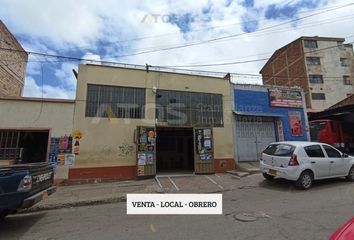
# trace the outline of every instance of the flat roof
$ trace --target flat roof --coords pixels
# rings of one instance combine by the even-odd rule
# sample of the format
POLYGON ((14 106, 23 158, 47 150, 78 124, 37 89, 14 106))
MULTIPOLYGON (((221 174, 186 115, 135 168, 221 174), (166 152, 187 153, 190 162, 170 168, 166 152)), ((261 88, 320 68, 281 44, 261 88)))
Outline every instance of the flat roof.
MULTIPOLYGON (((229 80, 229 78, 225 77, 229 74, 227 73, 217 72, 198 70, 197 71, 184 69, 179 69, 155 66, 149 66, 148 72, 164 73, 171 74, 186 75, 190 76, 203 77, 219 79, 224 80, 229 80), (208 75, 208 73, 211 74, 219 75, 220 76, 216 76, 208 75), (167 69, 165 70, 156 70, 160 68, 167 69), (196 73, 191 73, 194 72, 196 73)), ((130 70, 147 71, 146 66, 142 65, 138 65, 130 64, 120 63, 109 65, 109 63, 105 65, 101 65, 95 64, 85 63, 87 64, 79 64, 82 65, 93 66, 97 67, 116 68, 130 70), (117 66, 118 64, 122 65, 124 66, 117 66)))
POLYGON ((60 99, 42 98, 24 97, 2 96, 1 95, 0 100, 11 101, 25 101, 38 102, 42 102, 59 103, 75 103, 75 100, 73 99, 60 99))

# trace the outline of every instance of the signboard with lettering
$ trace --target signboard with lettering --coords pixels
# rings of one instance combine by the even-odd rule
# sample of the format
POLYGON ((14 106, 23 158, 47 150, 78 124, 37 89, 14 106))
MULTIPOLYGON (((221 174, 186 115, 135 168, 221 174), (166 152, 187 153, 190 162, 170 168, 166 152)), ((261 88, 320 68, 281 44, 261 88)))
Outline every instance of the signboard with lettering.
POLYGON ((301 92, 299 91, 289 89, 271 88, 273 89, 268 89, 270 102, 270 106, 273 107, 286 107, 301 108, 303 104, 301 92))

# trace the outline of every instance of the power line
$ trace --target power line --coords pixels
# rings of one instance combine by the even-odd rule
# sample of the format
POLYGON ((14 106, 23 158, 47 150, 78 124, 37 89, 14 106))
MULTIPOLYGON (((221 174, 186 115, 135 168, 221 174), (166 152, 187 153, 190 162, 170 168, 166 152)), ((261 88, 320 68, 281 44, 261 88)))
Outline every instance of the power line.
MULTIPOLYGON (((246 63, 262 61, 268 60, 271 58, 263 58, 261 59, 256 59, 243 61, 233 62, 218 63, 212 64, 205 64, 187 65, 175 65, 159 66, 162 67, 171 67, 175 68, 186 67, 197 67, 216 66, 220 66, 231 65, 242 64, 246 63)), ((333 48, 337 48, 339 46, 335 45, 337 46, 332 46, 324 48, 312 50, 308 52, 305 52, 304 54, 316 52, 333 48)), ((354 43, 354 40, 353 42, 346 43, 349 44, 350 44, 354 43)))
MULTIPOLYGON (((119 58, 117 57, 125 57, 138 55, 156 52, 164 51, 183 48, 198 45, 209 43, 226 39, 234 38, 240 36, 245 35, 250 33, 240 33, 238 34, 234 34, 216 38, 214 38, 206 40, 188 44, 178 45, 171 47, 162 48, 148 51, 137 52, 135 53, 116 56, 113 56, 105 59, 119 58)), ((311 17, 324 13, 340 9, 346 7, 353 6, 354 4, 354 3, 350 3, 345 5, 320 12, 311 14, 303 17, 298 18, 278 24, 263 28, 257 30, 251 33, 258 32, 260 32, 266 30, 274 28, 291 23, 297 22, 297 21, 311 17)))
MULTIPOLYGON (((136 69, 145 69, 146 67, 147 66, 129 64, 116 62, 112 62, 93 60, 79 58, 71 57, 42 53, 32 52, 27 52, 30 54, 42 56, 48 56, 56 58, 74 59, 77 61, 84 61, 102 63, 106 63, 110 65, 122 67, 126 67, 136 69)), ((198 75, 204 74, 206 75, 219 76, 223 76, 229 72, 199 70, 185 69, 175 68, 168 66, 150 66, 158 71, 164 69, 172 71, 177 71, 181 72, 182 71, 194 73, 199 73, 198 75)), ((246 77, 251 77, 261 79, 262 76, 258 74, 248 73, 238 73, 230 72, 233 76, 246 77)), ((290 77, 288 76, 262 75, 264 76, 262 77, 272 77, 281 79, 288 78, 290 77)), ((336 78, 340 79, 343 77, 336 77, 332 76, 334 77, 325 77, 323 78, 327 80, 325 81, 330 81, 330 79, 334 79, 336 78)), ((0 48, 0 49, 18 52, 22 52, 22 50, 16 50, 12 49, 0 48)), ((300 76, 291 76, 291 78, 296 78, 294 79, 303 78, 307 79, 307 75, 306 77, 300 76)), ((327 47, 324 49, 328 49, 331 47, 327 47)), ((333 46, 330 48, 336 47, 338 46, 333 46)), ((317 49, 320 50, 322 49, 317 49)))
MULTIPOLYGON (((137 41, 146 39, 157 38, 161 37, 172 36, 180 34, 179 32, 177 33, 168 33, 156 35, 144 36, 135 38, 119 40, 113 42, 113 41, 110 43, 118 43, 118 44, 126 42, 137 41)), ((203 31, 211 29, 221 28, 234 26, 244 24, 244 23, 255 22, 255 20, 249 20, 251 21, 232 23, 233 24, 228 24, 216 26, 201 28, 192 30, 189 32, 196 32, 203 31)), ((315 10, 300 11, 297 13, 301 13, 314 12, 324 10, 335 10, 338 8, 348 6, 346 5, 334 5, 329 7, 319 8, 315 10)), ((69 48, 70 49, 78 49, 83 48, 85 49, 91 46, 89 45, 84 46, 69 48)), ((258 20, 258 22, 268 20, 265 18, 258 20)), ((68 50, 68 48, 64 48, 66 49, 56 49, 57 51, 64 50, 68 50)), ((287 5, 289 4, 284 4, 287 5)))

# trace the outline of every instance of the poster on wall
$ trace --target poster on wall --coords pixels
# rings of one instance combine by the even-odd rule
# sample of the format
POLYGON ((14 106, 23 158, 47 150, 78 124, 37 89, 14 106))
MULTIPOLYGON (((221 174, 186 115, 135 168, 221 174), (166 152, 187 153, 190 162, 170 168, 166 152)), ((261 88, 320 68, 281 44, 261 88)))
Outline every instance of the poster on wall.
POLYGON ((290 127, 291 135, 294 136, 303 136, 302 121, 301 116, 301 112, 299 111, 290 111, 288 112, 290 127))
POLYGON ((278 140, 279 141, 284 141, 283 125, 281 120, 277 120, 276 122, 277 126, 278 140))
POLYGON ((302 100, 302 96, 300 91, 293 90, 289 89, 270 88, 268 89, 269 95, 269 99, 271 108, 272 107, 284 107, 301 108, 303 105, 302 100))
POLYGON ((155 174, 155 166, 154 168, 155 160, 155 154, 156 136, 156 132, 154 127, 148 127, 138 126, 136 132, 137 134, 135 139, 137 144, 137 153, 136 157, 137 165, 137 176, 150 176, 155 174))
POLYGON ((146 154, 144 153, 138 153, 138 164, 139 166, 144 165, 146 165, 146 154))
POLYGON ((142 166, 138 166, 138 168, 137 175, 140 176, 144 176, 145 174, 145 167, 143 164, 142 166))
POLYGON ((67 166, 73 166, 75 163, 75 159, 76 155, 74 154, 65 154, 65 163, 63 163, 67 166))
POLYGON ((202 161, 209 161, 213 159, 212 139, 212 129, 208 128, 204 128, 206 129, 199 129, 195 130, 196 150, 197 154, 199 155, 199 159, 202 161))

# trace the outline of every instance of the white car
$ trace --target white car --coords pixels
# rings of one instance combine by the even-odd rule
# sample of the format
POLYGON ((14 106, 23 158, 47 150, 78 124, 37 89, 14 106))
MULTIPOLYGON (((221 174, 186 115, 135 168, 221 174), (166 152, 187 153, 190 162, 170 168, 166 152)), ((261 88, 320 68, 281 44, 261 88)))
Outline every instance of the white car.
POLYGON ((348 155, 327 144, 315 142, 296 142, 289 141, 287 142, 278 142, 270 144, 263 152, 260 161, 260 169, 264 177, 268 180, 272 180, 275 178, 281 178, 296 181, 296 186, 301 189, 307 189, 311 187, 314 180, 341 177, 346 177, 349 181, 354 181, 354 157, 348 155))

